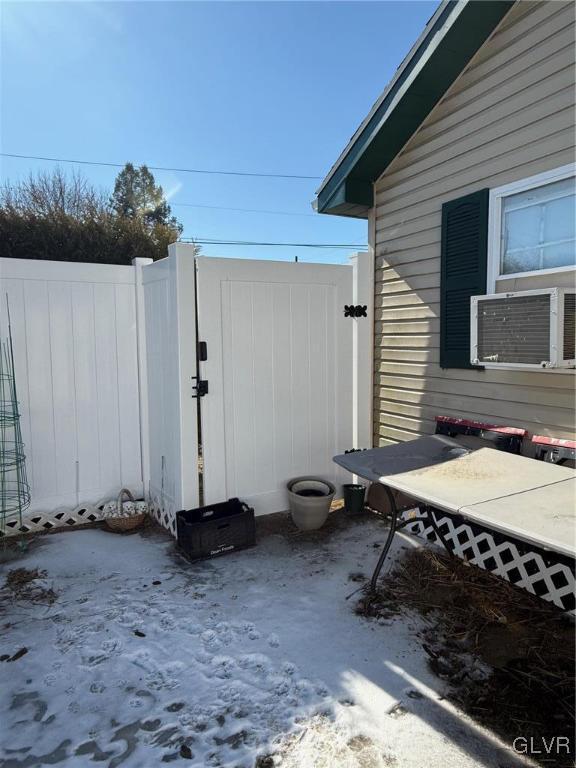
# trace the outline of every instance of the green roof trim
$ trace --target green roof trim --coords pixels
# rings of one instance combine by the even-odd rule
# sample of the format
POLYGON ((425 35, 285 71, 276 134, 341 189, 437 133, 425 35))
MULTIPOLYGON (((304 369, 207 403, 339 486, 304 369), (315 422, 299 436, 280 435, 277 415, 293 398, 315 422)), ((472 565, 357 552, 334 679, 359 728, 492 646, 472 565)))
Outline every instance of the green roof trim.
POLYGON ((364 218, 373 204, 373 184, 385 170, 514 4, 515 0, 444 0, 401 67, 318 190, 316 204, 318 212, 364 218))

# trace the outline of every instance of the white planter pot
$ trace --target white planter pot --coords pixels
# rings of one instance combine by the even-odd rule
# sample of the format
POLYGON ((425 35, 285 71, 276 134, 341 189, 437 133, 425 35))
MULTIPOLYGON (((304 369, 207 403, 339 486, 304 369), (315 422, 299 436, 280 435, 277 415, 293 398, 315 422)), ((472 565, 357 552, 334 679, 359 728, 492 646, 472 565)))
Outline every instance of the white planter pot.
POLYGON ((289 507, 293 521, 300 530, 314 530, 320 528, 327 519, 335 492, 335 487, 329 482, 317 477, 300 477, 290 480, 287 484, 289 507))

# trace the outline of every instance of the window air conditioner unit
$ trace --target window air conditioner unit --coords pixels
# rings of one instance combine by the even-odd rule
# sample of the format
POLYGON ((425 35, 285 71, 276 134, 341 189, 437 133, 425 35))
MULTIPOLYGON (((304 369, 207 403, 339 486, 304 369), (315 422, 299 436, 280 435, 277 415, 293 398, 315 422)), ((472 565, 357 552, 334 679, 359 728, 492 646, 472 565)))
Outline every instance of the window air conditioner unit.
POLYGON ((576 290, 558 287, 471 297, 471 364, 489 367, 534 369, 549 368, 568 368, 576 366, 575 333, 576 290))

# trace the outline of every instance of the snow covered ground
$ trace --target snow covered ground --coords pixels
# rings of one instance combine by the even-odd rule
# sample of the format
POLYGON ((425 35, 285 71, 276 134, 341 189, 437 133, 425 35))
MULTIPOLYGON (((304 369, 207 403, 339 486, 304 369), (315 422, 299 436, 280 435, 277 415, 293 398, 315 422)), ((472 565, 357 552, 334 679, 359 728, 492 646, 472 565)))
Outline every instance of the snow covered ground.
MULTIPOLYGON (((356 616, 353 599, 345 599, 358 585, 349 575, 370 572, 385 534, 381 524, 371 518, 339 529, 325 537, 268 533, 255 548, 192 565, 175 553, 173 542, 158 529, 124 537, 101 530, 76 531, 36 538, 27 552, 0 567, 0 588, 11 567, 37 568, 46 571, 46 584, 59 594, 53 605, 9 600, 4 589, 0 606, 0 745, 1 768, 55 765, 77 768, 96 765, 147 768, 174 761, 178 765, 227 768, 345 768, 498 766, 520 764, 513 754, 443 700, 440 681, 429 672, 417 635, 419 618, 390 619, 380 623, 356 616), (28 652, 13 661, 6 661, 24 647, 28 652)), ((407 537, 395 552, 417 543, 407 537)))

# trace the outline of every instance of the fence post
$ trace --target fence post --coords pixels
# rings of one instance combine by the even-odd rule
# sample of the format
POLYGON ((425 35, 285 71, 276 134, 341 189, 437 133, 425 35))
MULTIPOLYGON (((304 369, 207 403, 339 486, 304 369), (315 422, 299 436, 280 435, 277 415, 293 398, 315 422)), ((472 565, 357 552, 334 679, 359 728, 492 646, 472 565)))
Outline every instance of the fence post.
POLYGON ((148 499, 148 494, 150 478, 149 429, 148 408, 147 365, 146 344, 145 311, 143 281, 142 269, 154 261, 150 258, 136 257, 131 261, 134 268, 137 345, 138 375, 139 385, 138 389, 140 426, 140 438, 143 496, 148 499))
POLYGON ((355 253, 350 259, 353 269, 353 304, 367 307, 366 317, 361 317, 354 320, 353 339, 353 439, 355 448, 371 448, 373 444, 373 391, 374 315, 374 260, 372 251, 355 253))
POLYGON ((175 263, 175 307, 177 327, 176 351, 179 393, 179 472, 178 483, 180 508, 190 509, 199 506, 198 444, 198 402, 193 395, 193 380, 197 376, 196 341, 196 249, 193 244, 183 243, 173 243, 168 246, 169 258, 173 258, 175 263))

